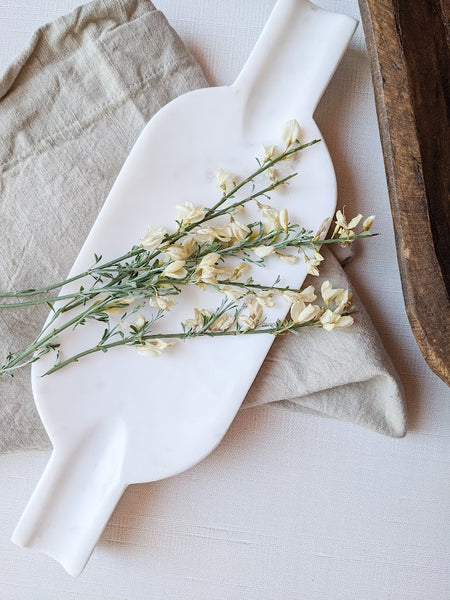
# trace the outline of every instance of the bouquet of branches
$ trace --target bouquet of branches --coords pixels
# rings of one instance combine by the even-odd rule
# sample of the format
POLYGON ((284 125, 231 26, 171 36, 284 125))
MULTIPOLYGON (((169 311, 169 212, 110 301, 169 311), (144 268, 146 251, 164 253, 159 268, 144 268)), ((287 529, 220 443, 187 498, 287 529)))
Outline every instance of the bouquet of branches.
POLYGON ((254 172, 244 178, 218 169, 217 182, 221 192, 221 198, 209 208, 188 203, 178 206, 173 231, 160 227, 150 227, 142 239, 125 254, 105 263, 96 254, 91 268, 68 279, 37 289, 0 293, 2 310, 11 310, 44 303, 50 307, 51 313, 43 329, 27 348, 8 355, 0 370, 0 374, 14 374, 15 370, 33 362, 50 352, 55 352, 55 363, 44 375, 50 374, 92 353, 105 352, 121 346, 134 346, 141 355, 158 356, 176 341, 205 336, 225 336, 298 333, 302 327, 320 327, 327 331, 353 325, 350 290, 334 287, 326 280, 318 293, 312 284, 301 290, 283 286, 278 275, 272 285, 264 285, 246 273, 250 264, 263 267, 269 255, 290 264, 303 259, 309 274, 317 277, 323 257, 319 249, 326 244, 348 245, 374 235, 371 231, 374 216, 364 219, 360 214, 347 221, 343 210, 338 210, 331 235, 326 237, 331 224, 330 218, 315 232, 306 230, 290 220, 286 208, 277 209, 267 203, 272 192, 286 185, 297 173, 279 176, 276 164, 290 159, 321 140, 300 143, 300 127, 296 120, 285 123, 282 135, 283 147, 264 146, 264 154, 254 172), (194 308, 192 317, 180 323, 178 332, 156 333, 154 327, 177 302, 186 286, 210 287, 217 291, 220 298, 214 310, 194 308), (59 338, 65 330, 80 327, 93 320, 104 323, 104 330, 96 344, 72 356, 65 356, 59 338), (277 295, 289 304, 286 318, 267 323, 265 309, 273 306, 277 295), (242 222, 239 217, 244 205, 255 202, 260 219, 249 223, 242 222), (55 292, 69 283, 71 291, 55 292), (64 322, 55 324, 59 316, 68 314, 64 322))

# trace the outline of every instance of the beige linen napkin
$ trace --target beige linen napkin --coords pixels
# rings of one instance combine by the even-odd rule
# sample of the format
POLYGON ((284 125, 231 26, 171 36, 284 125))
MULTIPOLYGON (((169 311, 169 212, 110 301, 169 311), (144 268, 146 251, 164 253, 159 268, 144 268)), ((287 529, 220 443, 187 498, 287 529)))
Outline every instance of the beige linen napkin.
MULTIPOLYGON (((9 68, 0 81, 0 155, 1 171, 0 196, 0 290, 18 290, 64 279, 91 227, 125 159, 143 127, 156 111, 174 97, 207 84, 199 67, 161 13, 147 0, 96 0, 38 30, 26 50, 9 68)), ((272 403, 299 410, 304 409, 351 421, 392 436, 402 436, 405 432, 405 411, 399 384, 391 364, 362 306, 357 301, 357 324, 349 330, 328 333, 321 330, 302 330, 302 336, 284 337, 276 340, 244 403, 244 407, 272 403)), ((2 377, 0 381, 0 451, 49 448, 49 442, 40 422, 32 399, 29 369, 23 369, 14 378, 2 377)), ((22 348, 39 332, 48 310, 42 307, 0 312, 0 361, 10 351, 22 348)), ((348 286, 345 274, 331 253, 327 253, 323 275, 337 285, 348 286)))

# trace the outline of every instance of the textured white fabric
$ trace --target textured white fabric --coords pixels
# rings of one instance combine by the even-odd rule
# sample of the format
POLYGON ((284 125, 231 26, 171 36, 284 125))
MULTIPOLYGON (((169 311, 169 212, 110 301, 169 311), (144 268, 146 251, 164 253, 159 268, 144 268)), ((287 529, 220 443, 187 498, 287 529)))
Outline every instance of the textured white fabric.
MULTIPOLYGON (((359 30, 316 115, 331 152, 337 172, 341 201, 352 210, 377 213, 377 228, 383 235, 360 248, 359 256, 349 268, 352 281, 383 338, 404 384, 409 408, 409 433, 403 440, 393 440, 344 423, 263 407, 240 413, 219 449, 194 469, 164 482, 130 487, 113 516, 84 574, 77 580, 70 579, 50 558, 21 551, 9 542, 10 534, 47 460, 47 453, 25 453, 0 457, 0 481, 2 512, 0 531, 0 596, 7 600, 65 600, 97 598, 119 599, 222 600, 236 599, 253 600, 419 600, 450 597, 450 510, 447 496, 450 486, 450 391, 427 368, 412 337, 404 311, 366 53, 359 30)), ((230 83, 242 65, 275 1, 157 0, 156 5, 163 10, 203 67, 211 83, 230 83)), ((76 6, 77 1, 0 0, 1 34, 0 63, 6 67, 37 26, 76 6)), ((322 7, 357 15, 357 0, 320 0, 322 7)))

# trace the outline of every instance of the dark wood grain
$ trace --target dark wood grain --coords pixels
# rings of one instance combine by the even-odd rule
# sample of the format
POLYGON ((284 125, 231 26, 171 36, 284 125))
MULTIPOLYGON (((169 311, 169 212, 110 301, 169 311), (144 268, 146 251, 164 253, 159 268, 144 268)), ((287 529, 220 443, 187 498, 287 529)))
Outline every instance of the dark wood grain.
POLYGON ((449 0, 359 0, 367 47, 371 63, 380 133, 382 142, 405 306, 414 335, 429 367, 450 386, 450 91, 449 0))

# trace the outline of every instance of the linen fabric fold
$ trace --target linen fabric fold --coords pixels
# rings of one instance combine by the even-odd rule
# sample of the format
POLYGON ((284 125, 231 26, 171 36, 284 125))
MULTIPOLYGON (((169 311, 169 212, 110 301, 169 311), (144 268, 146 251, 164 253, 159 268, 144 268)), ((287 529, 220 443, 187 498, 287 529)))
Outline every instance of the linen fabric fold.
MULTIPOLYGON (((37 30, 26 49, 5 72, 0 81, 0 290, 16 290, 64 279, 79 251, 131 147, 150 118, 169 101, 184 93, 208 85, 200 68, 162 14, 148 0, 96 0, 37 30)), ((302 336, 284 337, 276 340, 244 403, 244 407, 271 403, 297 410, 305 409, 354 422, 391 436, 404 436, 406 424, 404 403, 399 381, 375 331, 362 306, 357 302, 358 315, 355 326, 345 331, 302 330, 302 336)), ((0 379, 0 452, 23 449, 42 449, 51 447, 32 400, 29 369, 25 367, 14 376, 0 379)), ((0 361, 10 352, 26 346, 42 326, 49 308, 43 306, 0 311, 0 361)), ((332 254, 327 252, 323 275, 337 285, 348 286, 344 272, 332 254)))

